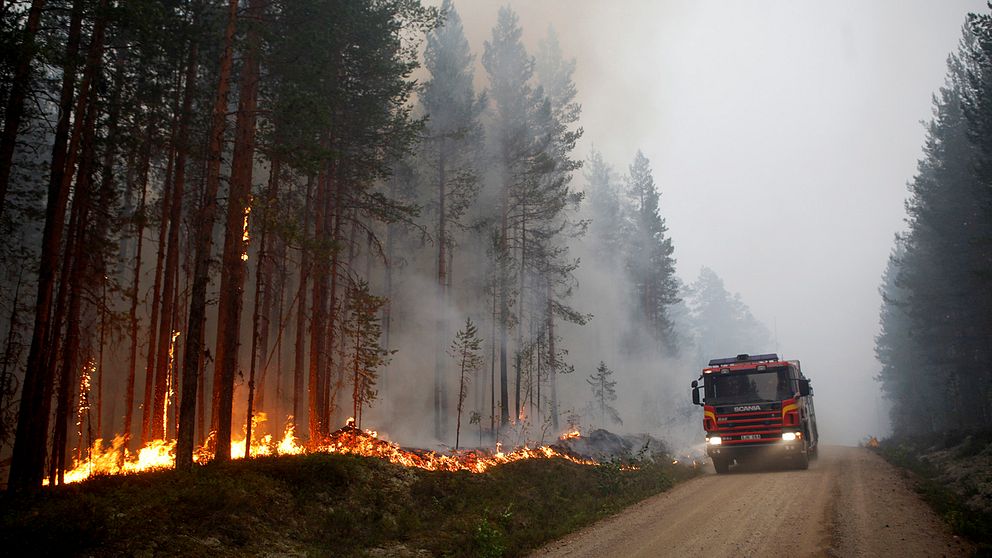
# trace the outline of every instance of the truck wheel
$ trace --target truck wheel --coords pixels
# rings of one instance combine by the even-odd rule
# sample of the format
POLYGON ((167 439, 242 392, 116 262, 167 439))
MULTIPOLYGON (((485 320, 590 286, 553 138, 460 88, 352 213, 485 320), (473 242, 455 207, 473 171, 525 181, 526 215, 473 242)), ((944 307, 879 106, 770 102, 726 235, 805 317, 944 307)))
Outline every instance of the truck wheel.
POLYGON ((730 459, 722 458, 712 458, 713 464, 717 474, 725 474, 729 472, 730 459))
POLYGON ((808 442, 804 440, 803 445, 803 450, 796 458, 795 468, 801 470, 805 470, 809 468, 810 454, 810 450, 808 446, 808 442))

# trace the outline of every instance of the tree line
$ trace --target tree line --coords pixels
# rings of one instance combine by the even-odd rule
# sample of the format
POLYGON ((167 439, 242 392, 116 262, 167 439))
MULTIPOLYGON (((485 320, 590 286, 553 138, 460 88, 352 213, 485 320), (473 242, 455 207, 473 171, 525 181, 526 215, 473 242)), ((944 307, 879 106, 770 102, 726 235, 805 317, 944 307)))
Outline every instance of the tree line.
POLYGON ((897 236, 882 279, 881 331, 876 340, 876 354, 882 368, 878 377, 885 397, 891 402, 891 423, 896 436, 986 429, 992 426, 992 14, 969 14, 956 52, 949 56, 945 84, 933 98, 933 116, 927 124, 927 134, 916 176, 909 182, 909 197, 906 203, 908 230, 897 236))
MULTIPOLYGON (((205 444, 219 460, 229 459, 239 425, 248 439, 288 426, 316 446, 351 416, 359 426, 369 412, 417 425, 444 443, 460 444, 464 414, 494 441, 523 430, 559 432, 561 417, 577 412, 577 401, 561 401, 559 379, 576 369, 568 350, 583 339, 574 332, 598 312, 578 297, 581 252, 597 247, 584 269, 614 272, 619 322, 596 329, 621 331, 623 351, 672 356, 698 343, 703 306, 750 315, 715 283, 703 294, 681 285, 649 160, 638 152, 622 180, 597 152, 583 162, 574 152, 582 133, 573 61, 565 56, 551 28, 529 54, 516 13, 502 7, 480 54, 472 51, 451 1, 432 9, 415 0, 171 0, 165 1, 33 0, 0 3, 3 130, 0 145, 0 214, 4 345, 0 373, 0 448, 12 446, 9 487, 25 488, 60 482, 67 468, 98 440, 120 434, 128 451, 157 440, 176 441, 176 467, 191 468, 194 449, 205 444)), ((593 391, 602 418, 613 386, 604 378, 593 391)), ((593 373, 595 362, 577 365, 593 373)))

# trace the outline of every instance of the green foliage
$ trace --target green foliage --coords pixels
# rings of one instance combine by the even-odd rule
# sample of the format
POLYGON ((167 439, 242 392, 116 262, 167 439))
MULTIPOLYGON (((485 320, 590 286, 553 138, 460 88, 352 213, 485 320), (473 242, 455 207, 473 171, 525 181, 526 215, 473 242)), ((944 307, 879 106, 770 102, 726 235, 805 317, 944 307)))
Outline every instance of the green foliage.
POLYGON ((607 425, 607 419, 615 423, 622 425, 622 421, 617 410, 609 404, 617 400, 617 396, 615 388, 617 382, 611 379, 614 372, 607 367, 602 360, 596 370, 587 380, 592 392, 593 398, 592 405, 599 415, 600 425, 605 428, 607 425))
POLYGON ((667 234, 667 227, 660 213, 660 194, 654 182, 649 160, 639 150, 630 166, 627 181, 627 194, 633 203, 632 229, 626 244, 627 261, 626 265, 634 287, 634 307, 639 309, 640 316, 652 337, 671 353, 676 352, 673 323, 667 309, 679 301, 679 284, 675 274, 674 246, 667 234))
POLYGON ((371 294, 365 280, 359 280, 350 287, 348 295, 348 307, 341 329, 348 343, 345 354, 345 361, 350 369, 353 392, 354 413, 359 425, 363 407, 371 405, 379 393, 375 389, 379 368, 387 364, 389 352, 381 344, 380 310, 385 303, 385 299, 371 294))
POLYGON ((907 201, 908 231, 898 236, 882 281, 881 333, 876 340, 876 354, 881 364, 880 380, 886 397, 892 401, 891 418, 895 434, 943 432, 955 429, 975 430, 992 426, 992 321, 992 222, 992 133, 992 14, 969 14, 958 51, 949 57, 946 83, 934 97, 934 108, 917 173, 909 185, 910 196, 907 201))
POLYGON ((499 467, 485 474, 435 472, 404 468, 375 459, 336 455, 311 455, 284 457, 265 457, 197 468, 185 475, 170 471, 100 479, 33 494, 0 494, 0 542, 8 555, 84 555, 93 556, 140 555, 244 556, 271 553, 359 556, 369 549, 402 546, 438 556, 517 556, 696 474, 692 469, 665 464, 644 464, 639 470, 602 469, 559 460, 528 460, 499 467), (603 483, 606 473, 614 480, 603 483))

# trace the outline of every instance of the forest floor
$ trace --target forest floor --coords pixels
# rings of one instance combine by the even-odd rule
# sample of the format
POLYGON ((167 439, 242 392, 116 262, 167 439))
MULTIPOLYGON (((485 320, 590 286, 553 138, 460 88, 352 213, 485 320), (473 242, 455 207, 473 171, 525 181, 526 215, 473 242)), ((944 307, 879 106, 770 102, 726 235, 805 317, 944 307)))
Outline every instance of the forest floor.
POLYGON ((502 465, 482 474, 442 472, 408 468, 373 458, 323 454, 261 458, 199 467, 186 475, 171 470, 115 477, 102 477, 29 495, 0 494, 0 544, 5 556, 39 555, 142 556, 518 556, 698 474, 700 470, 664 461, 640 463, 633 471, 615 461, 596 466, 580 465, 561 459, 533 459, 502 465))
POLYGON ((992 556, 992 431, 973 433, 953 433, 938 435, 896 438, 883 441, 877 451, 890 462, 902 468, 922 498, 950 525, 954 532, 978 544, 977 555, 992 556))

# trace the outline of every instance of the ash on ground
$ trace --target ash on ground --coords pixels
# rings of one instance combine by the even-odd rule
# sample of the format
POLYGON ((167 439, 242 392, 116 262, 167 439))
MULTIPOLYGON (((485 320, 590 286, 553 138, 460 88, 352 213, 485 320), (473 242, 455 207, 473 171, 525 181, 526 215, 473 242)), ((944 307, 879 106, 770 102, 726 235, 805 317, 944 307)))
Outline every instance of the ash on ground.
POLYGON ((631 434, 619 435, 603 429, 597 429, 578 437, 561 440, 557 444, 575 454, 598 461, 608 461, 612 460, 629 461, 669 459, 670 451, 665 442, 648 434, 631 434))

